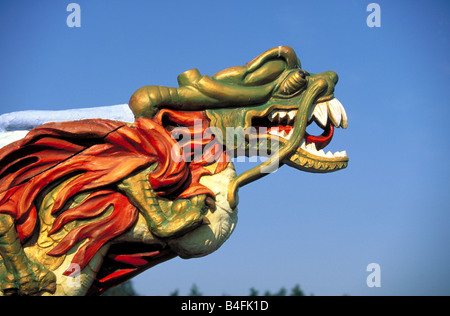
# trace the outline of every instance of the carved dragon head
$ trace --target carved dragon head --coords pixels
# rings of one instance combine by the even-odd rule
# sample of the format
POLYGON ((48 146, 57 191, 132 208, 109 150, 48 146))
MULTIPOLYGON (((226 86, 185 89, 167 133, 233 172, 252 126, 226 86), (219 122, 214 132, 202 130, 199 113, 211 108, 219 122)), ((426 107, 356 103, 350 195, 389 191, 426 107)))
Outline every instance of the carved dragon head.
MULTIPOLYGON (((25 138, 9 145, 0 154, 0 221, 9 230, 9 219, 13 215, 17 234, 11 234, 15 239, 7 247, 31 242, 52 266, 62 285, 73 271, 63 266, 66 254, 71 253, 69 260, 83 269, 90 263, 98 266, 87 271, 85 290, 97 292, 177 255, 184 258, 199 257, 215 251, 230 235, 236 223, 236 193, 238 188, 270 173, 285 164, 307 172, 331 172, 347 167, 348 159, 345 152, 327 153, 323 150, 332 139, 336 127, 347 128, 347 117, 344 109, 333 95, 339 77, 332 71, 316 74, 304 71, 292 47, 280 46, 267 51, 245 65, 226 69, 212 76, 202 76, 197 69, 187 70, 178 77, 179 87, 148 86, 140 88, 132 95, 129 104, 137 120, 132 124, 99 119, 47 124, 32 130, 25 138), (260 155, 269 157, 259 165, 238 175, 227 159, 238 155, 260 155), (191 148, 204 149, 211 145, 209 156, 203 152, 187 164, 174 158, 189 158, 191 148), (320 136, 309 135, 305 128, 314 121, 324 130, 320 136), (175 132, 183 128, 187 136, 201 136, 182 145, 175 132), (111 247, 106 255, 99 249, 111 241, 111 247), (34 238, 38 225, 45 234, 34 238), (122 243, 134 243, 129 249, 122 249, 122 243), (97 254, 105 257, 104 261, 93 259, 97 254), (209 159, 224 159, 215 164, 209 159), (144 247, 135 244, 145 240, 144 247)), ((9 232, 0 236, 0 245, 9 232)), ((15 285, 8 281, 8 285, 15 289, 15 285)), ((22 255, 22 262, 29 260, 22 255)))
MULTIPOLYGON (((170 109, 176 111, 205 111, 211 127, 215 128, 215 134, 228 152, 240 152, 246 155, 268 153, 269 159, 258 166, 239 175, 230 187, 229 202, 235 206, 235 194, 238 188, 273 171, 283 163, 304 171, 320 173, 333 172, 347 167, 348 159, 346 152, 325 153, 324 149, 331 141, 335 128, 347 128, 347 115, 342 105, 334 96, 335 87, 338 81, 338 75, 332 71, 315 74, 303 70, 300 61, 291 47, 279 46, 265 52, 243 66, 232 67, 219 72, 211 77, 206 75, 202 76, 197 69, 189 70, 178 76, 179 89, 159 86, 145 86, 136 91, 131 98, 129 104, 136 117, 152 118, 162 109, 170 109), (317 136, 309 135, 305 127, 314 122, 324 130, 322 134, 317 136), (229 132, 229 128, 238 129, 244 132, 238 134, 229 132)), ((169 128, 170 122, 166 120, 166 127, 169 128)))

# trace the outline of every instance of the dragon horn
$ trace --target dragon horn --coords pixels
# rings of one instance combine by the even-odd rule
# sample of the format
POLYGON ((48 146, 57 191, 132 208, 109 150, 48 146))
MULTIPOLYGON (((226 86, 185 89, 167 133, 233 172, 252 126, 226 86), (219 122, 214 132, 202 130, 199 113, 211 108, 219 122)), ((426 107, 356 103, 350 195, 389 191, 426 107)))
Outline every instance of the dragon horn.
POLYGON ((283 58, 286 62, 288 68, 294 68, 298 65, 301 68, 300 62, 295 52, 291 47, 287 46, 278 46, 267 51, 263 53, 248 63, 247 64, 248 72, 252 72, 259 68, 268 61, 272 59, 283 58))

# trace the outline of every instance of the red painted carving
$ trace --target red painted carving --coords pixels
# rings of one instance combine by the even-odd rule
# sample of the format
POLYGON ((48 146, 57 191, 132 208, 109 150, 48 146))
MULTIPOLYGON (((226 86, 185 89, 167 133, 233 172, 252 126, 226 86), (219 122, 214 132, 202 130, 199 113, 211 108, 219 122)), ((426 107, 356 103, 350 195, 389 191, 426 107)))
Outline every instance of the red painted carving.
MULTIPOLYGON (((132 126, 121 122, 97 119, 73 122, 49 123, 34 129, 23 139, 7 146, 0 152, 0 213, 10 214, 16 220, 16 228, 22 243, 32 236, 37 220, 36 200, 40 193, 54 182, 68 176, 78 175, 78 177, 63 188, 57 195, 51 213, 57 216, 49 235, 59 231, 68 222, 79 219, 94 218, 106 210, 111 205, 115 206, 113 212, 107 217, 76 228, 60 241, 48 254, 54 256, 65 254, 76 244, 83 240, 87 240, 74 257, 73 262, 83 269, 101 247, 111 239, 122 234, 136 222, 138 211, 125 196, 118 192, 107 188, 123 179, 136 170, 158 162, 158 167, 149 174, 149 182, 158 195, 168 197, 188 198, 200 194, 215 195, 208 189, 199 183, 200 176, 210 173, 205 167, 212 157, 205 157, 192 161, 189 156, 196 146, 214 145, 214 138, 205 141, 202 137, 196 137, 195 133, 203 133, 208 126, 208 121, 202 112, 189 112, 188 114, 162 109, 154 119, 138 118, 132 126), (202 120, 203 128, 198 131, 188 128, 192 141, 187 142, 182 149, 171 135, 162 125, 162 119, 184 126, 194 126, 194 120, 202 120), (77 207, 61 212, 67 201, 76 194, 93 189, 98 189, 77 207), (173 159, 172 155, 178 155, 180 159, 173 159)), ((141 261, 138 256, 124 257, 119 254, 115 259, 126 263, 142 265, 148 264, 147 260, 141 261)), ((209 150, 206 154, 218 156, 224 154, 218 150, 209 150)), ((226 167, 227 159, 222 159, 223 163, 219 163, 217 173, 226 167)), ((114 274, 107 279, 115 278, 114 274)))

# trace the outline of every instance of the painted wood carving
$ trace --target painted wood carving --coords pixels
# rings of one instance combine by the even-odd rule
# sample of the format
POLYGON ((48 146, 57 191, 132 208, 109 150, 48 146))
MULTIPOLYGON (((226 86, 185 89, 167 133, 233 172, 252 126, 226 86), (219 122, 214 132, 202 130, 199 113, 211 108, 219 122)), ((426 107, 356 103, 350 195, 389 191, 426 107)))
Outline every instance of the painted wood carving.
POLYGON ((324 149, 332 139, 335 128, 347 128, 347 116, 341 104, 334 96, 338 75, 331 71, 315 74, 304 71, 292 47, 280 46, 267 51, 245 65, 228 68, 211 76, 203 75, 195 68, 178 76, 179 87, 147 86, 138 89, 131 97, 129 105, 135 116, 135 123, 96 119, 44 124, 30 131, 25 138, 8 145, 0 150, 0 295, 97 295, 155 265, 177 256, 188 258, 205 256, 217 250, 230 236, 237 222, 237 189, 260 178, 285 165, 304 171, 323 173, 344 169, 349 161, 345 152, 325 153, 324 149), (237 176, 230 158, 240 156, 268 156, 267 161, 237 176), (305 130, 313 121, 324 130, 320 136, 309 135, 305 130))

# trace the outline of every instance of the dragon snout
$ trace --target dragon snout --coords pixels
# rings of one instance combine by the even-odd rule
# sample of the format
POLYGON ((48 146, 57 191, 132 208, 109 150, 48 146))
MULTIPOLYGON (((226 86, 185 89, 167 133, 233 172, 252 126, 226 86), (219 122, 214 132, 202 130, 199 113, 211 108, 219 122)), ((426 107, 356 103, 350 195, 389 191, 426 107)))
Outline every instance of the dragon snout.
POLYGON ((333 85, 336 85, 339 79, 338 74, 336 72, 332 71, 328 71, 324 73, 329 77, 329 78, 333 85))
POLYGON ((327 71, 322 73, 311 75, 309 78, 309 85, 315 84, 319 86, 322 91, 320 94, 320 96, 316 102, 321 102, 326 101, 331 98, 333 98, 333 94, 337 83, 339 79, 338 74, 333 71, 327 71))

